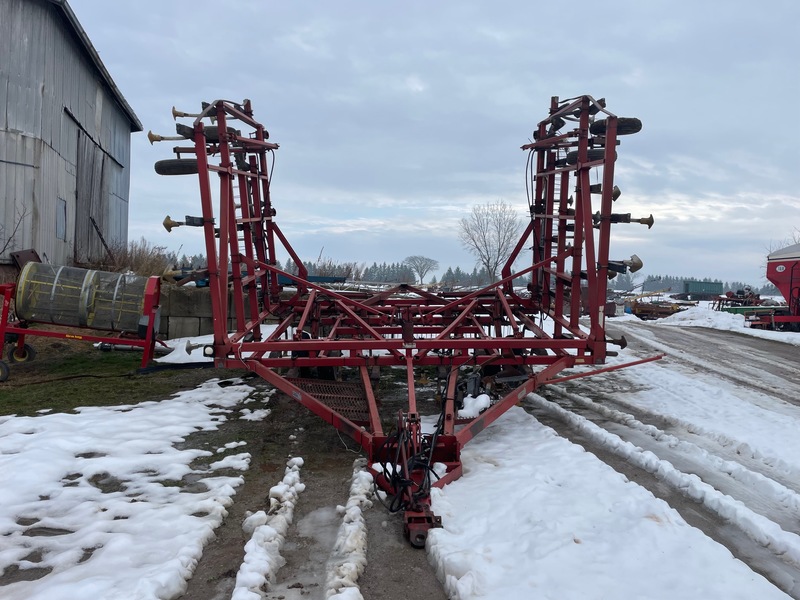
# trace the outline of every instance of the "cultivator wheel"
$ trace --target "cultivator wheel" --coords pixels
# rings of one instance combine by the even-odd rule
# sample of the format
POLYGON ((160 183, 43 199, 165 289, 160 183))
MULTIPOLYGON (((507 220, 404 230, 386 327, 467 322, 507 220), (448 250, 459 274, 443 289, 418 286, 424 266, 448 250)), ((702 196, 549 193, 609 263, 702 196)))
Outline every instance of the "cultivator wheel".
MULTIPOLYGON (((591 162, 602 161, 605 156, 605 150, 601 149, 589 149, 586 154, 586 162, 591 162)), ((578 161, 579 154, 578 151, 574 151, 566 153, 566 165, 575 165, 578 161)))
POLYGON ((278 144, 269 141, 265 127, 255 119, 250 100, 205 102, 196 114, 173 110, 173 116, 195 118, 178 138, 147 134, 152 141, 192 142, 172 149, 177 158, 157 163, 156 171, 166 174, 199 173, 201 215, 165 221, 166 227, 195 226, 203 229, 214 322, 213 342, 204 349, 218 367, 247 368, 358 443, 367 455, 371 471, 390 511, 404 512, 406 536, 414 547, 424 547, 430 530, 441 526, 441 519, 432 512, 430 491, 461 477, 461 448, 531 392, 551 382, 565 380, 559 372, 581 365, 602 365, 611 353, 605 333, 606 288, 609 277, 642 267, 638 258, 610 260, 611 227, 624 223, 653 224, 652 217, 639 219, 611 210, 621 193, 613 178, 619 136, 640 131, 640 120, 618 118, 606 108, 605 100, 582 96, 566 100, 552 99, 548 116, 538 124, 531 143, 521 147, 528 152, 529 221, 501 272, 500 280, 480 289, 434 292, 406 284, 376 288, 363 285, 334 290, 310 273, 277 224, 270 178, 278 144), (408 390, 406 408, 387 416, 373 389, 376 372, 385 367, 404 370, 408 390), (418 410, 416 382, 422 370, 440 375, 440 413, 435 424, 423 420, 418 410), (458 414, 463 397, 491 393, 493 401, 476 415, 458 414), (292 269, 278 269, 278 250, 288 254, 292 269), (515 272, 511 268, 525 253, 527 266, 515 272), (526 291, 512 285, 519 278, 530 280, 526 291), (334 373, 330 380, 313 379, 312 374, 334 373), (385 422, 395 423, 395 433, 384 433, 385 422), (348 377, 346 382, 333 380, 338 372, 348 377))
MULTIPOLYGON (((642 122, 637 118, 617 118, 616 131, 616 135, 628 135, 635 134, 641 131, 642 127, 642 122)), ((608 127, 608 119, 598 119, 593 122, 590 127, 590 133, 594 135, 605 135, 608 127)))
POLYGON ((198 163, 197 159, 164 159, 156 162, 154 166, 156 173, 160 175, 189 175, 198 173, 198 163))

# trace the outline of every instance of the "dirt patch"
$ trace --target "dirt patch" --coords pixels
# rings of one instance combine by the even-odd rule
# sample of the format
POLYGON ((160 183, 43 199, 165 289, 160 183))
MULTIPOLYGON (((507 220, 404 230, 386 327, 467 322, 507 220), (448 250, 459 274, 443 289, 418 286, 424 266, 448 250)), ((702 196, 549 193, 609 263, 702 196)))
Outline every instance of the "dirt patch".
MULTIPOLYGON (((270 414, 263 422, 244 421, 233 416, 215 432, 197 434, 197 439, 188 438, 187 443, 196 443, 200 436, 214 436, 207 441, 216 446, 235 441, 248 442, 239 449, 251 453, 250 466, 223 523, 216 531, 216 539, 208 544, 182 599, 215 600, 230 597, 248 538, 240 526, 248 513, 269 509, 268 490, 282 479, 287 459, 300 455, 305 461, 299 475, 306 488, 300 495, 282 554, 286 561, 269 588, 267 597, 274 600, 321 599, 325 597, 326 567, 341 519, 335 508, 347 502, 354 460, 363 455, 354 442, 286 396, 276 393, 269 402, 270 414)), ((404 540, 402 516, 390 514, 377 500, 373 507, 365 511, 368 533, 367 567, 359 582, 364 597, 379 600, 411 595, 438 600, 446 597, 424 550, 415 550, 404 540)), ((398 388, 388 384, 387 405, 399 405, 398 388)), ((265 385, 259 380, 250 380, 249 384, 259 387, 265 385)))

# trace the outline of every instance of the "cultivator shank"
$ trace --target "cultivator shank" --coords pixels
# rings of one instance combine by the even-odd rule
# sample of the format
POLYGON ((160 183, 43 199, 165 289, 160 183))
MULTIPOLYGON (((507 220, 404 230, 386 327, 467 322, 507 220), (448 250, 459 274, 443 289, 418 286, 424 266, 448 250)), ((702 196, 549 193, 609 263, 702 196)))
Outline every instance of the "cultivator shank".
MULTIPOLYGON (((638 132, 637 119, 620 119, 605 109, 605 102, 585 96, 562 102, 553 97, 548 117, 539 123, 532 142, 522 147, 529 152, 529 220, 498 281, 481 289, 465 291, 431 291, 403 283, 386 289, 330 289, 313 279, 277 224, 270 188, 271 156, 277 147, 254 117, 250 101, 239 104, 221 100, 204 105, 191 126, 177 129, 191 139, 174 149, 178 158, 156 163, 156 171, 166 174, 198 173, 202 214, 169 225, 197 225, 204 231, 214 318, 214 342, 203 350, 220 367, 246 367, 357 442, 367 454, 377 486, 385 493, 390 510, 404 511, 408 539, 416 546, 424 545, 428 530, 442 523, 430 508, 430 489, 461 476, 461 448, 522 398, 573 366, 602 364, 608 354, 605 327, 606 284, 610 275, 642 263, 609 260, 611 224, 637 222, 611 212, 620 190, 613 183, 618 134, 638 132), (408 390, 406 407, 397 414, 383 414, 373 386, 377 375, 386 368, 404 369, 408 390), (421 372, 438 376, 438 417, 420 417, 415 381, 421 372), (458 415, 465 393, 489 393, 492 402, 480 414, 467 417, 458 415), (278 251, 294 261, 295 274, 276 268, 278 251), (527 266, 515 272, 511 266, 532 250, 527 266), (511 283, 521 276, 531 280, 526 290, 515 288, 511 283)), ((652 218, 638 220, 652 226, 652 218)))

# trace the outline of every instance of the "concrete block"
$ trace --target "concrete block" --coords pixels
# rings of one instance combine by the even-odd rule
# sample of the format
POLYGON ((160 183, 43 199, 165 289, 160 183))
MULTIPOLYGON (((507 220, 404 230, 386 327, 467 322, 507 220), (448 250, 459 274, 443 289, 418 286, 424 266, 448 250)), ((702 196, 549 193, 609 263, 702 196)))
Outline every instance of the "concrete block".
POLYGON ((175 287, 170 291, 169 298, 169 315, 201 317, 204 316, 212 316, 210 289, 206 288, 182 287, 175 287))
MULTIPOLYGON (((250 319, 249 294, 246 293, 243 298, 245 313, 245 318, 250 319)), ((232 291, 229 294, 229 316, 235 314, 233 303, 233 296, 232 291)))
POLYGON ((158 335, 164 337, 168 338, 169 330, 169 325, 170 317, 166 317, 162 314, 159 323, 158 335))
POLYGON ((172 316, 169 320, 168 334, 168 338, 171 339, 186 337, 197 337, 200 333, 200 319, 196 317, 176 317, 172 316))
POLYGON ((199 325, 199 335, 208 335, 213 333, 213 318, 209 317, 198 317, 199 325))
POLYGON ((170 312, 169 311, 171 292, 176 286, 166 284, 162 282, 160 289, 160 295, 159 304, 161 308, 161 312, 162 316, 169 316, 170 312))
MULTIPOLYGON (((213 334, 213 315, 211 303, 211 292, 209 288, 182 287, 166 285, 162 288, 161 317, 160 333, 170 338, 213 334)), ((229 295, 229 315, 227 322, 229 331, 235 330, 235 319, 230 316, 233 312, 232 295, 229 295)), ((244 299, 246 319, 251 318, 247 294, 244 299)))

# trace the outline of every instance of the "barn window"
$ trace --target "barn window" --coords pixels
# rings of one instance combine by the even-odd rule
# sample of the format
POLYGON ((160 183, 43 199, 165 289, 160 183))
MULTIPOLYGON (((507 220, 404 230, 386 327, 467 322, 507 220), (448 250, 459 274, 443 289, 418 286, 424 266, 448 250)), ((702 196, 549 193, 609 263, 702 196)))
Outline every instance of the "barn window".
POLYGON ((66 200, 61 198, 57 198, 56 206, 55 225, 55 230, 56 238, 62 240, 66 241, 67 204, 66 200))

